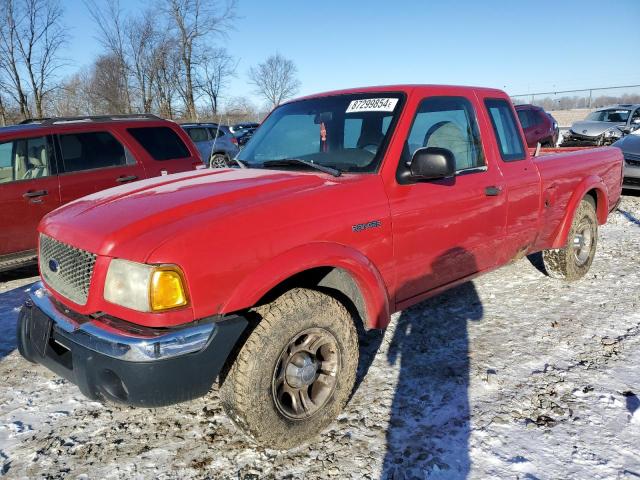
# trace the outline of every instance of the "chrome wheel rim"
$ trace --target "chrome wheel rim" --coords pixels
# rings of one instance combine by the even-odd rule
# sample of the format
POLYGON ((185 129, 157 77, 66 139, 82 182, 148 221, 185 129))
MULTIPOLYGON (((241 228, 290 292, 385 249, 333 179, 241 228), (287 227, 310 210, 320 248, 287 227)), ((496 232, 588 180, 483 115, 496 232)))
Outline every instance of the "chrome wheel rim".
POLYGON ((312 328, 299 333, 292 339, 281 353, 274 370, 272 382, 272 390, 274 402, 279 412, 286 417, 295 420, 299 420, 309 418, 322 409, 334 394, 337 382, 337 376, 340 370, 340 360, 338 344, 336 339, 332 333, 322 328, 312 328))
POLYGON ((226 160, 224 155, 216 154, 211 157, 210 162, 210 168, 226 168, 227 164, 226 160))
POLYGON ((593 224, 585 217, 579 225, 574 235, 573 242, 573 248, 575 260, 577 265, 580 266, 584 265, 588 261, 591 251, 594 239, 593 224))

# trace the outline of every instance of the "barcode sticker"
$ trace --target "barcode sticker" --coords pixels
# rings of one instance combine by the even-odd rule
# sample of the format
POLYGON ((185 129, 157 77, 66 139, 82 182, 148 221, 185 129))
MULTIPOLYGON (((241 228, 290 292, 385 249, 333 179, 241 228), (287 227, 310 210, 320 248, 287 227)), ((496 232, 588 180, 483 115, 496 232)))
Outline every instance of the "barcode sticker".
POLYGON ((368 99, 360 99, 351 101, 345 113, 368 112, 391 112, 394 110, 398 100, 397 98, 372 98, 368 99))

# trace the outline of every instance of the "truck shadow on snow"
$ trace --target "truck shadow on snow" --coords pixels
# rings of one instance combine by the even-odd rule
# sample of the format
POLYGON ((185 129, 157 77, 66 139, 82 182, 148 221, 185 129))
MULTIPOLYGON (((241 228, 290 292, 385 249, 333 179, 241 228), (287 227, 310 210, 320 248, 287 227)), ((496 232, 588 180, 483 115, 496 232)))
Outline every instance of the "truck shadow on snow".
MULTIPOLYGON (((6 291, 0 291, 0 360, 10 354, 16 347, 16 325, 19 310, 27 295, 26 291, 31 287, 32 283, 10 289, 6 291)), ((0 284, 7 282, 29 278, 38 275, 37 267, 26 267, 10 271, 0 273, 0 284)))
MULTIPOLYGON (((469 322, 482 320, 483 306, 472 282, 468 282, 401 312, 387 352, 387 363, 400 366, 398 379, 391 408, 389 425, 386 434, 386 452, 381 479, 424 478, 465 478, 470 470, 469 445, 470 424, 469 389, 469 345, 467 329, 469 322)), ((430 275, 436 276, 452 266, 437 259, 434 263, 430 275)), ((463 258, 474 263, 473 256, 463 251, 463 258)))

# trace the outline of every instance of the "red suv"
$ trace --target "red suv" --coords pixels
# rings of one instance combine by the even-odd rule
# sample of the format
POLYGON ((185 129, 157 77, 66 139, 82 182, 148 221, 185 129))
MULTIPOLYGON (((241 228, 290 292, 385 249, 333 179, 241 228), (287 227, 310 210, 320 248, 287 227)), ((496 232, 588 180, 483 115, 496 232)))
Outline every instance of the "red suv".
POLYGON ((543 147, 554 148, 557 144, 559 133, 558 125, 555 119, 542 108, 528 104, 514 106, 523 129, 528 147, 535 148, 539 142, 543 147))
POLYGON ((201 165, 196 148, 179 125, 152 115, 131 115, 125 116, 57 118, 35 121, 27 121, 19 125, 0 128, 0 234, 0 272, 35 261, 37 241, 36 226, 45 214, 70 201, 94 192, 137 180, 177 172, 192 170, 201 165))

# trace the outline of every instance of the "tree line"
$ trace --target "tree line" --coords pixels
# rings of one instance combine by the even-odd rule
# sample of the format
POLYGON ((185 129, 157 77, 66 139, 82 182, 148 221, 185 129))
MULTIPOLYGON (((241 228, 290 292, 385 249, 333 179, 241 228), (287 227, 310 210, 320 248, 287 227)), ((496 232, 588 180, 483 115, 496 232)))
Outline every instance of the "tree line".
POLYGON ((238 62, 223 44, 237 20, 237 0, 158 0, 142 12, 125 13, 118 0, 85 0, 85 5, 95 26, 102 51, 92 64, 66 77, 60 75, 71 59, 64 58, 64 48, 71 40, 63 21, 63 8, 59 0, 0 0, 0 124, 4 125, 30 118, 61 116, 155 113, 166 118, 188 120, 218 119, 224 116, 227 121, 258 120, 269 109, 296 94, 300 85, 295 64, 278 52, 250 69, 243 80, 238 71, 238 62), (233 81, 245 81, 253 86, 254 90, 267 104, 261 108, 245 97, 227 98, 228 89, 233 81))

